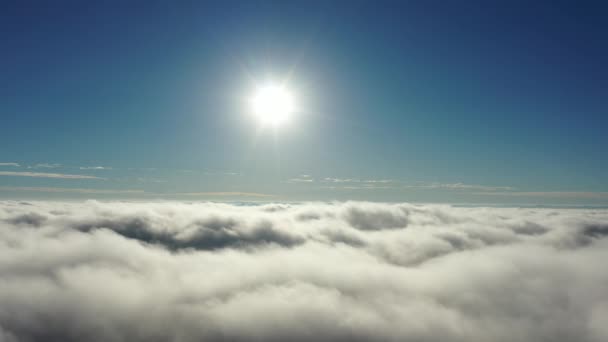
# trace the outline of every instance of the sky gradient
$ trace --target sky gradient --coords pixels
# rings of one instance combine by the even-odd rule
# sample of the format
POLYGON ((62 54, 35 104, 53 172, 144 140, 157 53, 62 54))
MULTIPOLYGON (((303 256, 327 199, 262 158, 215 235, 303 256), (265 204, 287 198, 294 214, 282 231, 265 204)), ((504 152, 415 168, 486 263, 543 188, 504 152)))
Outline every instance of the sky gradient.
POLYGON ((608 124, 607 5, 601 2, 523 1, 391 1, 378 6, 371 2, 160 2, 19 1, 0 4, 0 38, 3 43, 0 70, 2 133, 0 137, 0 198, 143 198, 284 201, 345 199, 469 203, 608 204, 608 135, 604 134, 608 124), (275 131, 258 128, 246 103, 257 83, 268 80, 287 82, 302 109, 290 122, 275 131))

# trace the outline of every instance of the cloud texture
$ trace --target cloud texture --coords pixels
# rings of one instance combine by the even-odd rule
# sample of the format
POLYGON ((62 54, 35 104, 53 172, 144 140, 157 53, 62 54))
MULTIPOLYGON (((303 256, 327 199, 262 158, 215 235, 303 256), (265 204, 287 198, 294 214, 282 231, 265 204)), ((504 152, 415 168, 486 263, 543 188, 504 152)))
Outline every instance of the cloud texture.
POLYGON ((387 204, 356 202, 258 205, 254 206, 205 203, 101 203, 93 201, 84 203, 0 202, 0 341, 473 341, 587 341, 608 341, 608 267, 608 210, 558 209, 467 208, 433 205, 387 204))

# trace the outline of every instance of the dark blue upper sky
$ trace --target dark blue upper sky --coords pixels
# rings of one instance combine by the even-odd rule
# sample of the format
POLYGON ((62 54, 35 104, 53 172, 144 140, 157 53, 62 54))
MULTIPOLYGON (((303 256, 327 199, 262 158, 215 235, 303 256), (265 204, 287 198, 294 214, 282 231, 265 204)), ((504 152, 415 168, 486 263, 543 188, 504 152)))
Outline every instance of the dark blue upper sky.
POLYGON ((21 193, 84 193, 139 190, 162 197, 186 193, 233 193, 269 194, 288 199, 359 199, 489 202, 511 201, 592 203, 608 201, 608 138, 606 134, 608 107, 608 3, 600 1, 416 1, 362 2, 168 1, 7 1, 0 3, 0 93, 2 132, 0 139, 0 188, 8 197, 21 193), (244 103, 257 82, 287 79, 303 111, 277 132, 259 131, 244 103), (86 175, 100 178, 70 178, 61 175, 86 175))

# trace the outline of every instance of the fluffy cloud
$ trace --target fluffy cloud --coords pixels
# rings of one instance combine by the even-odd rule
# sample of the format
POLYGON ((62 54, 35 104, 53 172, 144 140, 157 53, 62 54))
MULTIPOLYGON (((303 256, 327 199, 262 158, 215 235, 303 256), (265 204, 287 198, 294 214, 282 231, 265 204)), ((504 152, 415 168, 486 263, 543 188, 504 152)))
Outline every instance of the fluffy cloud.
POLYGON ((608 270, 602 262, 608 258, 608 210, 568 209, 462 208, 437 205, 381 204, 360 202, 248 205, 205 203, 102 203, 93 201, 84 203, 0 202, 0 341, 373 341, 608 341, 608 270))

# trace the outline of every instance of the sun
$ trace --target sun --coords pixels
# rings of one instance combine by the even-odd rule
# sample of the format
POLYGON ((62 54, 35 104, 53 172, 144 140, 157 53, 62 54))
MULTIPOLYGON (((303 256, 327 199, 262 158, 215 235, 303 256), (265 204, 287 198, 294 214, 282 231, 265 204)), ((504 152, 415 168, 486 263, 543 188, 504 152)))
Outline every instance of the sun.
POLYGON ((271 85, 258 86, 251 100, 252 109, 254 114, 261 124, 265 125, 278 126, 284 124, 290 117, 293 113, 295 109, 294 99, 292 94, 285 86, 271 85))

